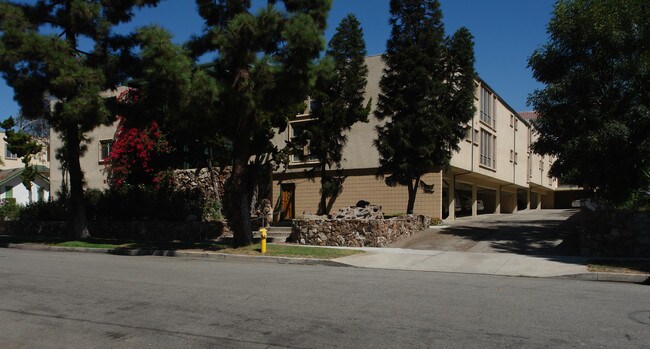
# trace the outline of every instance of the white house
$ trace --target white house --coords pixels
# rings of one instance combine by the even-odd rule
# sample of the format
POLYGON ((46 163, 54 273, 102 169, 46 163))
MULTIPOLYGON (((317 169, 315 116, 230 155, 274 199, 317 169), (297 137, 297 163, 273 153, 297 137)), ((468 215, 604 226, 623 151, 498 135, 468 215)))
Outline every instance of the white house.
POLYGON ((0 198, 4 200, 11 199, 15 199, 17 204, 26 205, 30 202, 30 194, 33 201, 48 201, 50 196, 49 186, 50 188, 49 180, 47 177, 39 172, 32 183, 31 194, 27 189, 22 182, 22 178, 21 175, 25 168, 14 168, 16 169, 0 170, 0 198))

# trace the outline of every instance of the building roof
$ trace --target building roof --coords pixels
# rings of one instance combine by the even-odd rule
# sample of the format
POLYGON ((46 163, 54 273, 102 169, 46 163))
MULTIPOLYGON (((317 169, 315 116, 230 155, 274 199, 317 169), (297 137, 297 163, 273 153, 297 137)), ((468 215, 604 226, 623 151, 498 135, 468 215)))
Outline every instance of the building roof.
POLYGON ((517 113, 524 119, 528 121, 535 120, 539 117, 539 115, 537 111, 521 111, 517 113))
POLYGON ((19 176, 23 172, 24 168, 14 168, 16 169, 0 170, 0 185, 3 185, 13 179, 19 176))
MULTIPOLYGON (((24 170, 24 166, 20 168, 11 169, 5 170, 0 170, 0 185, 3 185, 7 183, 15 178, 20 176, 24 170)), ((39 171, 36 175, 44 180, 48 183, 49 183, 49 178, 39 171)), ((39 170, 43 170, 43 168, 47 169, 47 168, 43 166, 39 168, 36 169, 39 170)))

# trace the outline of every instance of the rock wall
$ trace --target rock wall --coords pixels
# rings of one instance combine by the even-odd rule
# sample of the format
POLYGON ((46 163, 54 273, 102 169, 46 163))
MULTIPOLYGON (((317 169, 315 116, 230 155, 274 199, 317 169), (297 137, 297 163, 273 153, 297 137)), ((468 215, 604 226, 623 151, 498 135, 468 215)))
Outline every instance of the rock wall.
POLYGON ((429 217, 423 216, 405 216, 389 219, 347 219, 343 220, 331 219, 315 219, 301 220, 297 219, 293 221, 292 232, 287 241, 307 245, 331 246, 366 247, 381 247, 399 239, 408 236, 429 226, 431 221, 429 217))
MULTIPOLYGON (((215 198, 215 192, 213 188, 213 183, 208 168, 203 168, 197 171, 197 169, 178 170, 174 171, 174 183, 177 190, 189 192, 199 191, 203 197, 211 198, 215 198)), ((224 186, 231 173, 231 167, 226 167, 224 168, 213 168, 212 170, 215 180, 216 178, 217 195, 216 199, 222 200, 224 193, 224 186)))
POLYGON ((580 253, 584 256, 625 257, 650 257, 650 212, 635 212, 598 209, 594 211, 585 210, 580 235, 580 253))

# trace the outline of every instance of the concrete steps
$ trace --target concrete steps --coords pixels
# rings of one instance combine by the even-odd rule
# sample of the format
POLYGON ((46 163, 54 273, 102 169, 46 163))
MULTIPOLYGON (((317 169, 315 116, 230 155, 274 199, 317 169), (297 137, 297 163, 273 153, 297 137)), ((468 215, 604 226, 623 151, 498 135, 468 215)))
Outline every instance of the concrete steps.
MULTIPOLYGON (((275 243, 284 243, 291 233, 291 226, 272 226, 267 232, 267 241, 275 243)), ((219 238, 218 240, 225 241, 232 239, 232 234, 228 234, 219 238)), ((253 237, 256 239, 260 239, 260 234, 258 230, 253 231, 253 237)))

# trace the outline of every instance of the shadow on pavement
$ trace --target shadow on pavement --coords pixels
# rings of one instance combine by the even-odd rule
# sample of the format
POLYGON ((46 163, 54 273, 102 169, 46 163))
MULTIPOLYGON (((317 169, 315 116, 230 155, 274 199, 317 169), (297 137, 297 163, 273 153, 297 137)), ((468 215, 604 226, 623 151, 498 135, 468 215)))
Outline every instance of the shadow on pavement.
POLYGON ((456 222, 451 226, 441 229, 428 229, 406 239, 394 243, 389 247, 429 250, 494 253, 511 253, 534 256, 579 256, 579 226, 582 214, 577 210, 550 214, 546 218, 536 217, 527 218, 526 214, 495 216, 487 218, 456 222))

